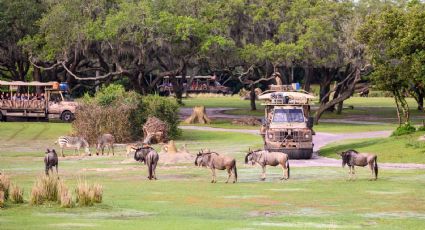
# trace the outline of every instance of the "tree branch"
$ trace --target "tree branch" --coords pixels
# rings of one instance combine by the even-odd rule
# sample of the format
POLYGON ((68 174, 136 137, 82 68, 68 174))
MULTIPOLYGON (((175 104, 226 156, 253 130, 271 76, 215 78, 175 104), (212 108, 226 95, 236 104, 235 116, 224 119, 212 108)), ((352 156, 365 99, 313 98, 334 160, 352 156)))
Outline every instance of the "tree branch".
POLYGON ((120 71, 115 72, 111 72, 107 74, 102 76, 92 77, 87 77, 85 78, 79 77, 72 72, 66 67, 65 62, 61 62, 62 65, 65 70, 72 76, 76 79, 79 80, 94 80, 92 81, 101 80, 107 78, 111 76, 119 75, 123 73, 122 69, 120 68, 119 67, 120 71))

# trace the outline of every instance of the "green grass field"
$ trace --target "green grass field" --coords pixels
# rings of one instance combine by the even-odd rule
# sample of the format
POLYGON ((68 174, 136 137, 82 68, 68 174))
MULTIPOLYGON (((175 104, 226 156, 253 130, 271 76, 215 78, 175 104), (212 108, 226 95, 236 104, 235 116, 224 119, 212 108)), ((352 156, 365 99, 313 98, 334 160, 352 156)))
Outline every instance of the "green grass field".
MULTIPOLYGON (((207 147, 235 157, 238 163, 239 182, 235 184, 225 184, 225 172, 219 171, 218 184, 210 184, 210 170, 198 168, 191 163, 167 165, 160 164, 157 170, 159 181, 148 181, 146 166, 132 161, 121 155, 113 157, 90 157, 80 158, 70 157, 60 161, 59 171, 61 177, 70 188, 74 188, 79 178, 104 185, 103 203, 92 207, 60 208, 55 202, 40 206, 30 206, 27 200, 36 176, 43 174, 43 158, 45 145, 54 147, 53 143, 56 137, 71 132, 69 124, 41 123, 15 123, 0 123, 0 170, 11 177, 13 183, 23 187, 26 203, 19 205, 7 203, 5 208, 0 210, 0 229, 257 229, 353 229, 362 228, 385 229, 423 229, 425 214, 425 172, 421 170, 407 170, 381 169, 379 181, 368 181, 369 173, 368 169, 357 169, 358 180, 347 182, 347 169, 327 167, 291 168, 291 179, 283 182, 279 180, 281 168, 268 168, 266 182, 259 182, 261 168, 243 165, 243 157, 247 148, 261 145, 261 140, 257 135, 235 133, 202 131, 184 131, 182 137, 177 141, 177 145, 188 144, 190 152, 195 153, 199 148, 207 147)), ((123 153, 123 149, 117 149, 118 153, 123 153)))
MULTIPOLYGON (((353 97, 345 101, 344 106, 347 109, 344 109, 341 115, 333 113, 327 112, 321 117, 324 119, 341 119, 354 118, 367 120, 373 117, 375 121, 393 123, 397 123, 397 117, 394 99, 389 97, 371 97, 367 98, 361 97, 353 97), (352 105, 355 108, 347 108, 352 105)), ((239 96, 223 96, 221 97, 213 97, 209 98, 201 97, 190 98, 184 100, 185 107, 193 107, 197 105, 203 105, 209 108, 215 108, 219 107, 230 108, 236 108, 235 110, 225 111, 226 114, 237 115, 262 116, 264 115, 263 107, 260 101, 257 101, 257 110, 252 112, 249 108, 249 100, 241 100, 239 96)), ((425 113, 416 110, 417 104, 413 98, 406 98, 409 105, 412 119, 415 123, 419 123, 423 120, 425 120, 425 113)), ((318 102, 314 101, 315 106, 312 107, 313 111, 318 102)))
POLYGON ((354 149, 360 152, 370 152, 378 155, 379 161, 384 162, 420 163, 425 164, 425 142, 417 140, 419 136, 423 136, 425 132, 417 132, 411 135, 407 135, 396 137, 353 140, 345 141, 328 145, 320 150, 320 155, 328 157, 337 158, 336 152, 340 152, 349 149, 354 149))

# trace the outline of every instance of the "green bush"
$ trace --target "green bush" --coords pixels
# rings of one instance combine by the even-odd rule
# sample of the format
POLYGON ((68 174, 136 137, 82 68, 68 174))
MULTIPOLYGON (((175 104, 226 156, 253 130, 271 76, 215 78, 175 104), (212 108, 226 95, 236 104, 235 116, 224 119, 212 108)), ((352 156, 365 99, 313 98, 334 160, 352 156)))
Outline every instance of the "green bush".
POLYGON ((139 107, 140 114, 137 114, 138 118, 141 124, 145 123, 149 116, 154 116, 167 123, 169 127, 169 132, 168 137, 173 138, 177 137, 182 133, 178 128, 179 121, 179 117, 178 113, 179 107, 178 103, 173 99, 159 96, 157 95, 150 95, 142 97, 141 103, 139 107))
POLYGON ((405 124, 400 126, 394 131, 393 132, 391 136, 398 136, 410 134, 415 132, 416 130, 416 128, 409 123, 407 123, 405 124))
POLYGON ((161 97, 157 95, 142 96, 133 91, 125 91, 124 86, 112 84, 106 87, 103 87, 92 97, 86 94, 81 100, 80 106, 75 115, 75 120, 72 125, 76 134, 85 138, 89 143, 94 144, 100 135, 106 133, 112 134, 117 142, 126 142, 141 139, 143 135, 142 127, 149 116, 154 116, 162 120, 168 124, 169 130, 169 137, 174 138, 180 135, 178 127, 179 120, 178 113, 179 106, 176 101, 169 98, 161 97))

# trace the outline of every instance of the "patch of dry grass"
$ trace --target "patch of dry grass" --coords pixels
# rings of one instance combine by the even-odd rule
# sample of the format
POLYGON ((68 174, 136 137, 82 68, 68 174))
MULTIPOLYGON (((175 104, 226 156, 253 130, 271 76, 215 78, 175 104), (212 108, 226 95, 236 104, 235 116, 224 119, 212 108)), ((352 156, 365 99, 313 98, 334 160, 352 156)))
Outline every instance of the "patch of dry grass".
POLYGON ((4 207, 5 199, 4 192, 0 190, 0 208, 3 208, 4 207))
POLYGON ((89 185, 87 181, 80 180, 77 185, 76 192, 76 202, 77 202, 79 206, 91 206, 95 203, 100 203, 102 202, 103 192, 103 188, 100 184, 89 185))
POLYGON ((9 196, 10 180, 10 178, 4 174, 0 174, 0 191, 4 192, 3 193, 4 200, 7 200, 9 196))
POLYGON ((12 185, 10 191, 10 197, 12 202, 18 204, 22 203, 24 202, 23 195, 23 191, 20 187, 16 185, 12 185))
POLYGON ((58 189, 59 179, 55 176, 50 176, 44 175, 39 177, 38 177, 32 189, 30 197, 30 204, 34 205, 38 205, 42 204, 46 201, 57 201, 58 199, 58 189))

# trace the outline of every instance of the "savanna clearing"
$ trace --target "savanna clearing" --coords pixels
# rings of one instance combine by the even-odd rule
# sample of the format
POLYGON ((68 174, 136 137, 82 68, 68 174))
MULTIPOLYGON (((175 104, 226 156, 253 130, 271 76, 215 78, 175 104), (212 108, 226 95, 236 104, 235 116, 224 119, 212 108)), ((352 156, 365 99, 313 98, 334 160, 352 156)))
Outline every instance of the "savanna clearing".
MULTIPOLYGON (((189 229, 279 229, 283 228, 306 229, 324 228, 329 229, 339 228, 348 229, 366 228, 383 229, 424 229, 425 209, 425 174, 424 170, 404 169, 380 169, 379 181, 368 181, 369 173, 368 169, 357 169, 357 181, 347 181, 348 170, 337 167, 291 167, 291 180, 280 182, 281 168, 268 168, 266 182, 259 182, 260 168, 243 164, 245 153, 249 147, 261 147, 262 141, 258 135, 239 133, 185 130, 177 145, 187 144, 190 152, 194 154, 203 146, 236 157, 239 179, 237 184, 225 184, 226 174, 220 170, 217 184, 210 184, 210 170, 198 168, 191 163, 165 165, 161 163, 157 169, 158 181, 147 181, 147 167, 124 156, 125 149, 117 147, 118 156, 90 157, 71 157, 72 151, 66 151, 68 157, 60 159, 59 168, 60 176, 72 187, 81 178, 104 185, 104 203, 92 207, 62 208, 53 203, 41 206, 30 206, 28 202, 29 192, 36 176, 43 174, 43 155, 46 147, 59 147, 54 145, 55 138, 71 132, 70 125, 56 123, 12 122, 0 124, 0 170, 11 177, 12 182, 23 187, 26 202, 22 205, 7 203, 6 208, 0 210, 0 229, 189 229)), ((323 128, 333 130, 330 124, 323 128)))

